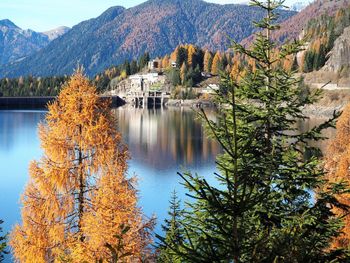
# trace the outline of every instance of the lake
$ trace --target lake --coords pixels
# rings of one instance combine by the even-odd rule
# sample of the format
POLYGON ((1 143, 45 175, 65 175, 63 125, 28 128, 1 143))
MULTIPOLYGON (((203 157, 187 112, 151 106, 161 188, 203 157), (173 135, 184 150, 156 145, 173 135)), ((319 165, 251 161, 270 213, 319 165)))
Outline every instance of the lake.
MULTIPOLYGON (((213 176, 215 169, 215 157, 220 152, 220 148, 216 142, 207 138, 201 122, 193 110, 184 108, 164 109, 138 109, 127 107, 112 110, 118 121, 117 128, 122 133, 124 141, 128 146, 132 158, 129 162, 128 175, 136 174, 139 180, 139 204, 146 216, 156 215, 158 223, 155 232, 161 233, 161 224, 167 216, 168 201, 174 188, 178 193, 182 200, 186 198, 184 189, 181 184, 181 179, 176 173, 186 170, 202 175, 211 183, 216 183, 213 176)), ((28 165, 31 160, 38 160, 42 154, 37 134, 37 124, 45 119, 45 111, 14 111, 0 111, 0 162, 1 166, 0 181, 0 219, 6 221, 3 225, 4 231, 8 232, 16 222, 20 222, 20 213, 19 200, 28 179, 28 165)), ((299 130, 309 129, 320 123, 323 119, 312 119, 304 123, 299 123, 299 130)), ((331 138, 334 134, 334 130, 330 129, 326 131, 325 135, 331 138)), ((208 111, 208 117, 215 120, 215 111, 208 111)), ((326 140, 319 145, 323 150, 326 146, 326 140)), ((11 262, 8 256, 5 262, 11 262)))
MULTIPOLYGON (((117 127, 122 134, 125 142, 128 146, 132 158, 129 162, 128 175, 136 174, 139 180, 138 184, 139 194, 139 204, 143 209, 144 213, 149 217, 156 215, 158 223, 155 232, 160 233, 161 225, 167 215, 168 201, 174 188, 183 200, 185 197, 185 191, 181 184, 181 179, 176 173, 186 170, 205 176, 209 182, 213 182, 213 174, 215 170, 215 156, 220 152, 220 148, 215 141, 206 138, 201 121, 197 119, 195 112, 190 109, 139 109, 123 107, 113 110, 118 122, 117 127)), ((16 222, 20 222, 20 211, 19 200, 28 179, 28 165, 31 160, 38 160, 42 154, 37 134, 37 124, 45 119, 45 111, 14 111, 0 111, 0 164, 1 168, 0 179, 0 219, 4 220, 3 229, 7 233, 16 222)), ((208 117, 215 119, 214 111, 208 111, 208 117)), ((12 262, 8 257, 5 262, 12 262)))

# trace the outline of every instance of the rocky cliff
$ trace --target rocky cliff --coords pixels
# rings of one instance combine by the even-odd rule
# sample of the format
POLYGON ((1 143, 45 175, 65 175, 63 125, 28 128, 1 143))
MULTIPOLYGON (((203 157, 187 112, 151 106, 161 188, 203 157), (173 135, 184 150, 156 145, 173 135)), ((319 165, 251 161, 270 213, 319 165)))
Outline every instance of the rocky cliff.
POLYGON ((324 72, 325 71, 337 72, 345 68, 349 68, 350 66, 350 27, 346 27, 348 28, 345 28, 343 34, 339 37, 336 40, 333 48, 329 54, 329 58, 326 63, 326 64, 323 68, 324 72))

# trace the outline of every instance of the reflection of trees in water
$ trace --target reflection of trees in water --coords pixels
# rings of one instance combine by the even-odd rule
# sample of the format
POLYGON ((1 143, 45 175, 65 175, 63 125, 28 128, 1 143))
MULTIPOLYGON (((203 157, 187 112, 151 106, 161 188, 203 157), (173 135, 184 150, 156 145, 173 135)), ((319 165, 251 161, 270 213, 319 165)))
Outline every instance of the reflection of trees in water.
MULTIPOLYGON (((209 162, 213 162, 216 156, 220 151, 218 144, 205 136, 201 121, 197 119, 196 113, 189 109, 138 109, 127 107, 129 108, 121 108, 114 110, 118 120, 119 129, 123 135, 129 147, 133 157, 155 168, 161 168, 172 167, 175 165, 193 166, 202 165, 209 162)), ((215 117, 215 112, 209 112, 211 119, 215 117)))
MULTIPOLYGON (((309 145, 313 147, 318 147, 324 154, 327 149, 329 140, 335 136, 336 130, 332 128, 328 128, 322 132, 322 135, 329 139, 322 140, 315 142, 316 141, 309 142, 309 145)), ((321 124, 328 120, 327 118, 311 118, 304 121, 298 121, 297 124, 297 128, 299 132, 304 132, 310 130, 316 126, 321 124)))
POLYGON ((35 140, 30 136, 33 136, 33 129, 36 136, 36 132, 38 123, 44 119, 46 112, 28 111, 0 111, 0 151, 7 151, 11 150, 16 142, 20 141, 21 138, 25 138, 28 140, 35 140))

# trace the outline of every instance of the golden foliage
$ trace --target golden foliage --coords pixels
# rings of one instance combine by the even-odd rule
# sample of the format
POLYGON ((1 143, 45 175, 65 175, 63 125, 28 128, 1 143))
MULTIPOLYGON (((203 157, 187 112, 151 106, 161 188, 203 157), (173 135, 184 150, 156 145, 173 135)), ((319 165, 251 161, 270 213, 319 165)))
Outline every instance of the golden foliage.
POLYGON ((210 52, 211 51, 206 50, 204 56, 204 71, 207 72, 211 72, 210 61, 212 60, 212 56, 210 52))
POLYGON ((179 48, 180 47, 182 46, 177 46, 179 47, 175 47, 177 48, 172 52, 170 56, 170 60, 173 62, 176 62, 178 52, 179 48))
POLYGON ((168 55, 167 55, 162 59, 162 63, 160 64, 162 64, 162 68, 165 69, 169 67, 170 65, 170 60, 168 55))
POLYGON ((120 82, 122 80, 123 80, 127 78, 127 72, 124 70, 123 70, 118 78, 120 82))
POLYGON ((217 74, 219 73, 219 64, 221 60, 221 55, 219 51, 217 52, 216 53, 213 59, 211 73, 216 75, 217 74))
POLYGON ((108 102, 101 101, 95 89, 83 75, 81 71, 77 71, 63 89, 55 102, 48 106, 49 110, 46 117, 46 122, 39 127, 39 134, 44 155, 39 162, 32 162, 29 169, 30 175, 30 181, 26 188, 22 197, 22 225, 16 225, 11 234, 10 241, 16 261, 21 262, 112 262, 112 256, 126 255, 122 262, 135 262, 146 253, 150 238, 148 230, 152 227, 153 221, 143 222, 141 211, 137 207, 137 199, 134 187, 135 179, 127 179, 125 175, 127 168, 128 151, 121 141, 121 135, 116 131, 114 119, 108 107, 108 102))
MULTIPOLYGON (((331 183, 340 182, 344 182, 350 185, 350 169, 349 171, 350 163, 350 103, 345 108, 342 114, 339 118, 337 122, 336 128, 337 132, 336 137, 331 141, 327 150, 325 161, 325 168, 327 172, 327 178, 331 183)), ((338 215, 344 216, 344 223, 343 234, 341 235, 335 240, 333 245, 336 247, 348 247, 350 244, 350 215, 348 214, 345 215, 343 210, 338 209, 334 209, 334 212, 338 215)), ((350 205, 350 194, 342 194, 341 196, 337 196, 338 200, 343 204, 350 205)))
POLYGON ((190 45, 187 46, 188 58, 188 64, 190 68, 193 64, 193 60, 194 56, 195 55, 197 51, 195 47, 195 46, 190 44, 190 45))

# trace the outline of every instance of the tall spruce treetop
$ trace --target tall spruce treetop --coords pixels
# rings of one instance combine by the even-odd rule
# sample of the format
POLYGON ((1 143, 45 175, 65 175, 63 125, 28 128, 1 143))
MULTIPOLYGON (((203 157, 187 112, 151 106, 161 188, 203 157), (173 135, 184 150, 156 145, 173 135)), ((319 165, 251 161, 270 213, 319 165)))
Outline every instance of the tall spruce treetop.
MULTIPOLYGON (((183 237, 183 230, 180 222, 182 217, 182 211, 180 207, 180 201, 175 190, 174 191, 169 202, 170 206, 168 213, 169 218, 165 220, 165 225, 162 225, 163 231, 167 234, 163 241, 166 243, 171 243, 175 245, 180 248, 182 243, 183 237)), ((161 243, 158 248, 159 254, 157 261, 158 262, 178 263, 182 262, 181 258, 168 247, 161 243)), ((159 238, 162 239, 159 235, 155 235, 159 238)))
POLYGON ((332 239, 338 235, 341 223, 330 208, 336 206, 342 208, 333 194, 344 190, 344 186, 332 184, 326 187, 323 169, 316 156, 306 157, 306 153, 316 151, 306 142, 322 139, 320 132, 326 127, 332 126, 336 116, 325 123, 301 134, 296 128, 297 123, 307 118, 302 111, 304 107, 314 102, 320 96, 319 92, 312 94, 303 91, 299 84, 300 80, 294 76, 296 72, 282 68, 284 60, 293 58, 297 52, 301 50, 301 43, 296 41, 278 47, 271 39, 271 33, 279 27, 275 22, 283 1, 268 1, 264 2, 253 0, 251 4, 266 10, 266 17, 255 25, 261 29, 249 50, 235 42, 233 45, 236 55, 250 61, 245 73, 230 77, 222 76, 221 89, 217 92, 216 99, 221 106, 217 122, 210 121, 203 110, 200 115, 206 122, 210 133, 223 148, 223 154, 217 157, 217 166, 219 172, 215 174, 220 186, 210 185, 203 177, 186 173, 182 176, 193 200, 188 204, 189 210, 183 214, 184 240, 180 249, 172 242, 162 241, 186 262, 347 262, 346 250, 333 250, 329 248, 332 239), (317 198, 313 197, 312 191, 317 191, 317 198))

